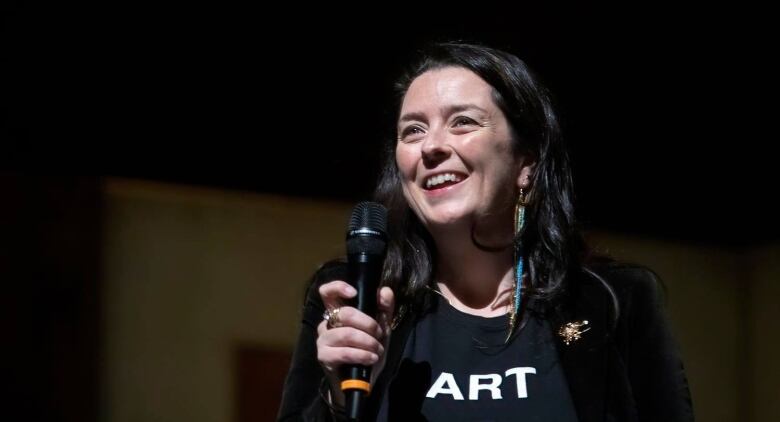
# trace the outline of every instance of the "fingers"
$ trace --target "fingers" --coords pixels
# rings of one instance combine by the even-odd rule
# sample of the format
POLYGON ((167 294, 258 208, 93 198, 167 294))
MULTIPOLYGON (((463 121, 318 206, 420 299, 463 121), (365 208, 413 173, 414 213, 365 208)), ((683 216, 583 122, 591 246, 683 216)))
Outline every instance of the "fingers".
POLYGON ((333 309, 341 306, 342 302, 346 299, 349 299, 355 296, 357 292, 354 287, 353 287, 344 281, 336 280, 324 284, 319 287, 319 293, 326 309, 333 309))
MULTIPOLYGON (((352 307, 344 306, 339 308, 338 318, 340 328, 341 327, 349 327, 354 328, 376 338, 382 338, 384 331, 378 322, 364 313, 352 307)), ((318 335, 324 335, 320 331, 318 325, 318 335)), ((327 325, 323 325, 324 330, 328 329, 327 325)), ((333 331, 339 327, 331 328, 333 331)))
POLYGON ((377 291, 377 305, 378 314, 376 320, 355 308, 351 306, 342 306, 345 301, 354 297, 357 293, 355 289, 344 281, 337 280, 321 285, 319 291, 326 309, 332 310, 338 308, 338 326, 329 328, 326 321, 322 321, 317 327, 317 343, 318 359, 325 370, 330 373, 335 373, 338 367, 345 364, 356 364, 370 366, 376 366, 381 369, 385 349, 389 340, 389 321, 392 321, 395 304, 394 294, 389 287, 383 287, 377 291))
POLYGON ((329 329, 325 327, 325 321, 318 326, 319 335, 317 340, 318 358, 326 368, 334 368, 342 364, 357 364, 372 365, 378 361, 380 357, 384 355, 384 346, 373 336, 352 327, 340 327, 329 329))
POLYGON ((342 306, 345 300, 353 298, 357 292, 354 287, 342 280, 335 280, 322 285, 319 290, 325 308, 331 310, 339 308, 338 321, 340 326, 351 326, 363 331, 377 338, 383 337, 387 332, 389 321, 392 321, 395 303, 393 291, 388 287, 383 287, 377 291, 378 314, 376 319, 372 318, 352 307, 342 306))
POLYGON ((350 347, 365 350, 381 356, 384 352, 384 348, 377 338, 373 337, 362 331, 349 327, 337 327, 339 328, 328 329, 318 339, 318 344, 329 347, 350 347))
POLYGON ((325 368, 330 368, 331 371, 342 365, 352 365, 356 364, 368 366, 374 365, 380 358, 377 354, 360 349, 347 347, 333 348, 324 346, 318 348, 318 359, 325 368))

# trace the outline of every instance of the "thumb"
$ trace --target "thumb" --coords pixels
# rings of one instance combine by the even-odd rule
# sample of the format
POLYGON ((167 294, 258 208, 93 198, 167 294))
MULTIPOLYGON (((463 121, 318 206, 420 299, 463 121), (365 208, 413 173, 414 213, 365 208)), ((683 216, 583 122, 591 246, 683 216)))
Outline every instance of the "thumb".
POLYGON ((383 333, 386 337, 389 333, 391 324, 394 318, 395 306, 395 300, 394 293, 390 287, 385 286, 380 289, 377 294, 377 300, 381 321, 379 321, 382 326, 383 333))

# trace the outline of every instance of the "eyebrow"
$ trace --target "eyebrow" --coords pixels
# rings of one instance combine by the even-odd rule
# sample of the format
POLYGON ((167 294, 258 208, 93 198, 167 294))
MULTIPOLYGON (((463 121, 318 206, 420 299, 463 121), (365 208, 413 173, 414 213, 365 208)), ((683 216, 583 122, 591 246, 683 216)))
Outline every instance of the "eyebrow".
MULTIPOLYGON (((476 105, 472 104, 454 104, 456 105, 451 105, 444 108, 444 114, 449 115, 463 111, 474 110, 481 112, 485 114, 489 114, 486 110, 476 105)), ((424 114, 419 112, 411 112, 407 113, 400 117, 399 123, 416 120, 425 121, 426 119, 424 114)))

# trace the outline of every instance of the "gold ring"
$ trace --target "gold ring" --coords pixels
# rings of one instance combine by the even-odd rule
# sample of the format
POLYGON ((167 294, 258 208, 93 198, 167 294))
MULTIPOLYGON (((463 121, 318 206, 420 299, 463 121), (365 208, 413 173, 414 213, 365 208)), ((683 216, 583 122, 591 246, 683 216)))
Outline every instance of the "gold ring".
POLYGON ((326 325, 328 329, 342 326, 339 320, 339 316, 340 308, 336 308, 332 310, 326 310, 323 315, 323 319, 326 321, 326 325))

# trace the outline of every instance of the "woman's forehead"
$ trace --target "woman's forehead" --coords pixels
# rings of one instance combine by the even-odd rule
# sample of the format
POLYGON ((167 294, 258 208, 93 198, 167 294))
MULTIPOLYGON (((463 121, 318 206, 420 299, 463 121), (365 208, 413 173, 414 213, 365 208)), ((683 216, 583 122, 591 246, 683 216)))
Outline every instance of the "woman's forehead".
POLYGON ((413 80, 406 93, 402 106, 404 111, 410 108, 444 107, 448 108, 457 107, 461 108, 472 105, 485 109, 495 107, 492 96, 493 88, 475 73, 467 69, 459 67, 447 67, 427 71, 413 80))

